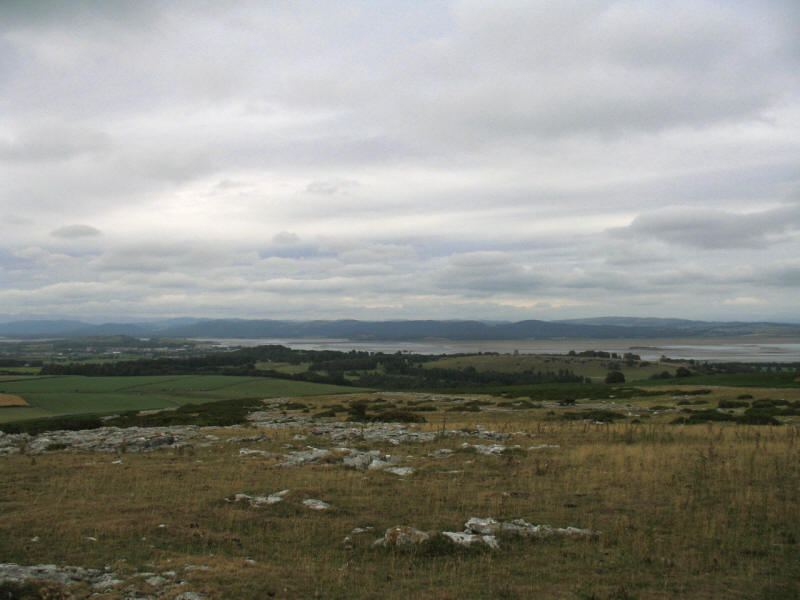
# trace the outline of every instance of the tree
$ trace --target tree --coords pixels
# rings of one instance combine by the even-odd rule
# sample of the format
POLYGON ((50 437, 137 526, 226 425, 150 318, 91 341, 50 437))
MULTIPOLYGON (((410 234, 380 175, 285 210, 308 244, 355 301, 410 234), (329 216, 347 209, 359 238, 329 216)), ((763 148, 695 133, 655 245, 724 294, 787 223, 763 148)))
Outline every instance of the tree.
POLYGON ((613 371, 609 371, 605 378, 605 383, 608 384, 625 383, 625 378, 624 374, 620 371, 616 370, 611 370, 613 371))

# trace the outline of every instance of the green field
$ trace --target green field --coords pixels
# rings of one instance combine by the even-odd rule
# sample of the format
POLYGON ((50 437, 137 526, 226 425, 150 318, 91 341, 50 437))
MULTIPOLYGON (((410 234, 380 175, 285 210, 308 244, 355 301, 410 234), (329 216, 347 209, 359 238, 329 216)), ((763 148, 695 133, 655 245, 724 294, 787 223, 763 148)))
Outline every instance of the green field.
POLYGON ((681 384, 688 385, 699 385, 768 388, 800 388, 800 377, 796 371, 775 373, 741 373, 706 375, 698 375, 676 379, 662 380, 656 380, 645 382, 640 382, 641 385, 648 385, 652 386, 681 384))
POLYGON ((667 370, 675 371, 674 365, 655 362, 642 365, 638 362, 629 367, 622 359, 602 358, 572 357, 565 355, 522 355, 503 354, 499 355, 477 355, 450 357, 426 363, 425 368, 463 369, 471 366, 478 371, 491 371, 517 373, 528 371, 541 372, 568 370, 578 375, 588 377, 601 382, 610 369, 609 363, 617 364, 628 382, 646 380, 653 375, 667 370))
POLYGON ((1 392, 21 396, 31 407, 12 407, 0 409, 0 422, 4 422, 61 415, 90 413, 105 414, 131 410, 148 410, 173 407, 189 403, 200 403, 239 398, 269 398, 285 396, 304 396, 356 392, 361 390, 356 388, 259 377, 208 375, 187 375, 179 376, 86 377, 78 376, 29 377, 0 382, 1 392))

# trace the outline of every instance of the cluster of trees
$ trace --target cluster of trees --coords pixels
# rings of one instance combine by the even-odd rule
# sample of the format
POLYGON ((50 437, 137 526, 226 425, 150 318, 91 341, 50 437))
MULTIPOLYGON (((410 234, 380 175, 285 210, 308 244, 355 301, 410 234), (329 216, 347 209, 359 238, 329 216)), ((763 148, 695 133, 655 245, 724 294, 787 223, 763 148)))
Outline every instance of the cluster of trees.
POLYGON ((594 350, 587 350, 579 352, 570 349, 568 356, 591 358, 620 359, 627 361, 640 361, 641 357, 638 355, 630 352, 626 352, 621 355, 615 352, 611 352, 594 350))
POLYGON ((268 345, 194 357, 145 359, 99 363, 47 364, 42 369, 42 374, 61 375, 109 376, 213 374, 232 375, 263 376, 285 379, 368 387, 406 389, 498 385, 522 385, 548 383, 588 383, 589 380, 566 369, 545 372, 528 370, 520 373, 492 371, 479 371, 473 367, 462 369, 425 368, 424 363, 436 360, 439 356, 396 353, 390 354, 361 351, 342 352, 334 351, 294 350, 280 345, 268 345), (256 368, 256 363, 270 362, 295 364, 310 363, 308 370, 298 373, 286 373, 270 369, 256 368))

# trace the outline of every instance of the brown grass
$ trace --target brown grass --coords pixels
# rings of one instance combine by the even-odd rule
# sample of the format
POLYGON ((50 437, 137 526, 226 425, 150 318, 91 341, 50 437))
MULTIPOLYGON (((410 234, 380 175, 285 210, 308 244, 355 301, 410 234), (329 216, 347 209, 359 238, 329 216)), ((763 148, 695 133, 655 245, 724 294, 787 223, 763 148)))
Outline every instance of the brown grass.
MULTIPOLYGON (((519 444, 524 451, 511 457, 458 452, 445 459, 427 458, 427 453, 444 446, 458 451, 461 442, 490 443, 474 438, 446 438, 431 444, 375 445, 387 453, 412 456, 405 463, 418 471, 406 481, 384 471, 357 471, 329 464, 282 469, 258 458, 239 457, 236 443, 196 449, 193 456, 170 450, 120 456, 64 452, 0 458, 0 562, 67 564, 100 567, 108 563, 122 572, 176 570, 189 582, 184 588, 227 599, 298 598, 561 598, 584 599, 759 598, 798 598, 800 521, 800 432, 797 427, 606 425, 536 421, 517 412, 505 428, 519 432, 508 444, 519 444), (534 523, 592 528, 602 533, 595 539, 501 540, 500 551, 384 550, 370 545, 386 528, 400 524, 424 530, 460 530, 469 517, 521 518, 534 523), (233 493, 266 494, 287 488, 293 491, 285 502, 257 509, 223 501, 233 493), (300 503, 309 496, 332 503, 331 511, 310 511, 300 503), (347 547, 342 540, 354 527, 374 526, 374 532, 358 535, 347 547), (209 565, 208 571, 181 571, 186 564, 209 565), (527 451, 529 446, 547 443, 561 447, 527 451)), ((269 432, 270 441, 246 446, 287 453, 286 444, 335 447, 323 437, 292 442, 292 432, 269 432)), ((463 417, 480 423, 482 413, 463 417)))
POLYGON ((4 393, 0 393, 0 407, 18 407, 29 406, 29 404, 22 398, 18 396, 4 393))

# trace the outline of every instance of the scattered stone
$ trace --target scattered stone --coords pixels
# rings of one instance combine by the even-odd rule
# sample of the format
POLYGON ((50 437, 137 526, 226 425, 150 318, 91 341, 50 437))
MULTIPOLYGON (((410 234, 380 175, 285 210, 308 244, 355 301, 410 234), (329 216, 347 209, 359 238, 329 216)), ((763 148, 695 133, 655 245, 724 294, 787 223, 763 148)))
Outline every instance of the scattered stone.
POLYGON ((465 524, 465 533, 496 535, 503 535, 541 538, 556 535, 572 536, 576 537, 597 535, 597 532, 587 529, 581 529, 573 527, 555 528, 546 524, 534 525, 522 519, 515 519, 510 521, 500 522, 492 518, 481 519, 473 516, 465 524))
POLYGON ((242 456, 258 455, 263 456, 269 456, 268 452, 263 450, 243 448, 239 448, 239 455, 242 456))
POLYGON ((436 450, 429 455, 435 458, 445 458, 450 456, 455 452, 451 449, 444 448, 436 450))
POLYGON ((477 544, 484 544, 493 549, 499 549, 499 545, 495 536, 493 535, 484 535, 456 532, 443 531, 442 535, 449 539, 457 545, 467 547, 477 544))
POLYGON ((278 466, 288 467, 295 466, 300 466, 319 462, 320 460, 331 456, 332 452, 329 450, 308 447, 308 450, 292 452, 284 456, 284 462, 278 464, 278 466))
MULTIPOLYGON (((555 528, 549 525, 534 525, 522 519, 501 522, 491 518, 482 518, 472 517, 465 524, 464 532, 441 531, 440 534, 458 546, 467 547, 477 544, 483 544, 492 549, 499 549, 499 543, 496 536, 512 536, 538 538, 560 535, 574 537, 593 536, 599 533, 588 529, 581 529, 573 527, 555 528)), ((437 532, 425 532, 406 526, 396 526, 386 530, 384 536, 375 541, 373 545, 387 547, 424 543, 437 532)), ((344 543, 352 542, 352 533, 345 538, 344 543)))
POLYGON ((329 509, 331 505, 323 501, 316 499, 306 499, 302 501, 303 505, 310 509, 315 510, 325 510, 329 509))
POLYGON ((0 582, 18 583, 24 583, 30 580, 43 580, 67 586, 71 586, 80 583, 86 583, 98 589, 106 589, 122 582, 113 571, 105 572, 103 570, 71 566, 58 567, 53 564, 45 564, 29 566, 23 566, 12 563, 0 563, 0 582))
POLYGON ((530 445, 529 450, 534 450, 550 448, 558 448, 561 446, 557 444, 540 444, 538 445, 531 446, 530 445))
POLYGON ((194 592, 187 591, 180 593, 174 597, 174 600, 203 600, 207 597, 205 595, 194 592))
POLYGON ((385 469, 385 470, 401 477, 404 477, 413 474, 415 471, 415 469, 411 467, 389 467, 385 469))
POLYGON ((121 579, 117 579, 114 574, 108 573, 102 575, 98 580, 91 584, 93 589, 98 590, 106 590, 110 588, 114 587, 125 582, 121 579))
POLYGON ((493 445, 475 444, 469 444, 467 441, 461 444, 461 449, 474 448, 477 453, 485 455, 500 455, 507 449, 506 446, 501 445, 497 444, 493 445))
POLYGON ((400 546, 404 546, 422 543, 430 539, 430 534, 426 532, 410 527, 406 526, 397 525, 386 530, 384 536, 374 542, 375 546, 391 547, 400 546))
POLYGON ((258 435, 243 437, 232 437, 227 439, 225 443, 233 443, 256 442, 268 441, 269 437, 260 434, 258 435))
POLYGON ((238 493, 231 497, 224 499, 228 502, 238 503, 236 502, 247 503, 253 507, 257 507, 274 504, 282 501, 285 495, 291 490, 285 489, 267 496, 252 496, 242 493, 238 493))
POLYGON ((167 579, 161 576, 156 575, 145 579, 145 583, 153 587, 157 588, 162 586, 167 583, 167 579))
MULTIPOLYGON (((54 446, 64 449, 113 453, 132 452, 145 452, 164 447, 180 447, 199 440, 208 440, 202 428, 195 426, 175 426, 171 427, 133 427, 129 428, 107 427, 89 430, 73 431, 60 430, 47 432, 39 435, 21 434, 0 434, 0 455, 19 453, 23 447, 27 454, 36 455, 44 453, 54 446)), ((120 459, 112 464, 122 464, 120 459)))
MULTIPOLYGON (((146 452, 161 448, 203 447, 220 443, 220 438, 209 431, 216 428, 187 425, 166 427, 132 427, 128 428, 110 427, 78 431, 52 431, 37 435, 0 433, 0 455, 6 455, 23 453, 34 455, 43 453, 54 447, 66 450, 93 451, 112 453, 135 452, 146 452)), ((313 435, 329 437, 333 441, 357 440, 374 443, 387 443, 395 446, 404 443, 417 443, 430 442, 438 438, 468 435, 495 441, 501 441, 509 438, 510 434, 487 430, 481 426, 466 430, 417 431, 411 426, 394 423, 368 423, 356 425, 352 423, 316 419, 306 415, 287 414, 280 408, 291 400, 281 398, 264 401, 264 409, 250 413, 247 418, 253 425, 262 429, 273 429, 293 427, 308 428, 313 435)), ((246 437, 230 438, 224 443, 243 442, 256 442, 268 439, 264 434, 246 437)), ((294 439, 305 439, 303 434, 298 434, 294 439)), ((242 453, 260 453, 265 451, 256 450, 242 453)))
POLYGON ((352 543, 354 536, 372 531, 375 529, 371 525, 366 527, 357 527, 352 530, 343 540, 342 544, 348 545, 352 543))

